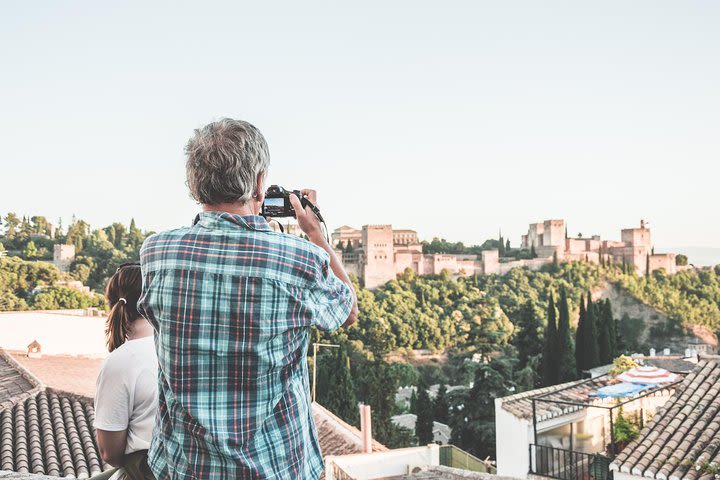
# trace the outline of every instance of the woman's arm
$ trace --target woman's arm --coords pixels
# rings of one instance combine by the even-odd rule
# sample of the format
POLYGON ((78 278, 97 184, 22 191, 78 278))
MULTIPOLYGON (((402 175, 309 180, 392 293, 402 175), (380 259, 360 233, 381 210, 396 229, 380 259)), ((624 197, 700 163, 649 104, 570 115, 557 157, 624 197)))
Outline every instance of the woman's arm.
POLYGON ((97 441, 102 459, 107 463, 115 467, 119 467, 122 459, 125 453, 127 437, 127 429, 119 431, 109 431, 98 429, 96 429, 97 441))

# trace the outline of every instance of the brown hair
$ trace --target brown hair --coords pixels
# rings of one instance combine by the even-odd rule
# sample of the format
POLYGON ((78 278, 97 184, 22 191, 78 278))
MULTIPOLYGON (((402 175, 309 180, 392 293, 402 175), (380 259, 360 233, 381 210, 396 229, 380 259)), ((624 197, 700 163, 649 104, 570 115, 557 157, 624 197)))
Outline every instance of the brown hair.
POLYGON ((141 316, 137 309, 137 303, 140 297, 142 286, 142 278, 140 266, 135 264, 122 264, 109 281, 106 288, 105 295, 110 307, 110 312, 107 319, 105 333, 106 333, 108 350, 111 352, 123 344, 127 339, 131 322, 141 316))

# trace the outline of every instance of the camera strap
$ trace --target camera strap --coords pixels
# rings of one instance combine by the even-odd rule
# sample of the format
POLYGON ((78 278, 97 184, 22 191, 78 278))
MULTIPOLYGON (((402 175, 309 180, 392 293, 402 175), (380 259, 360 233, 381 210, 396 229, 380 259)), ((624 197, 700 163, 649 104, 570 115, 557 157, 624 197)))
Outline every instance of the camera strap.
POLYGON ((330 244, 329 236, 328 233, 328 229, 324 219, 318 207, 305 197, 304 196, 301 200, 303 207, 310 207, 311 211, 315 214, 321 224, 322 224, 327 242, 330 244))

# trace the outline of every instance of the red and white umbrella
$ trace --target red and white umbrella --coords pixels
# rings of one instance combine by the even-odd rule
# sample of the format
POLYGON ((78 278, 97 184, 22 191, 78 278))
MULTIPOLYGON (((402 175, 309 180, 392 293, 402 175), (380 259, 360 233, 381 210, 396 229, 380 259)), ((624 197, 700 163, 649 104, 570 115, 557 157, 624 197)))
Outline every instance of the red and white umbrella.
POLYGON ((617 379, 623 381, 638 384, 653 385, 677 382, 681 377, 664 369, 651 366, 638 366, 640 367, 635 367, 617 376, 617 379))

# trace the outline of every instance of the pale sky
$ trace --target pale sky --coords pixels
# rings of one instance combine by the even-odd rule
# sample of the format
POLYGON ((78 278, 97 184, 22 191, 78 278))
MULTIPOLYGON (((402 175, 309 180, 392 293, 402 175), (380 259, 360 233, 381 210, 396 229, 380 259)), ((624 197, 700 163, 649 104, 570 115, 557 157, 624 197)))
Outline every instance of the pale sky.
POLYGON ((717 197, 720 148, 720 2, 710 1, 433 1, 315 2, 107 2, 13 2, 0 6, 0 213, 39 214, 68 221, 74 213, 97 227, 134 217, 142 228, 160 230, 188 224, 198 209, 184 187, 184 145, 194 129, 224 115, 250 121, 263 131, 271 150, 270 181, 290 188, 315 187, 329 227, 381 223, 417 229, 422 238, 441 237, 473 243, 496 236, 499 228, 516 245, 530 222, 550 218, 567 218, 570 234, 600 234, 605 238, 619 238, 619 228, 649 220, 656 244, 720 247, 717 197))

